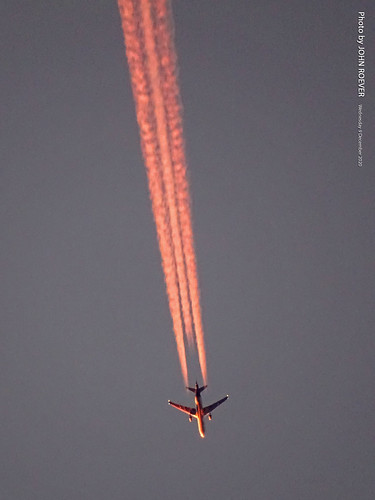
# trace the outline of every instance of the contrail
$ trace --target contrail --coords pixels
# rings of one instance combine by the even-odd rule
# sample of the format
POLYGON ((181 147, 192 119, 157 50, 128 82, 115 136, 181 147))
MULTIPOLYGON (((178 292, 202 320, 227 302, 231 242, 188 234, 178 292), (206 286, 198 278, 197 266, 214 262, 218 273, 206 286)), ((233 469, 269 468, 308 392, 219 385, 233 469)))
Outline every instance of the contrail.
POLYGON ((146 167, 152 205, 157 231, 171 315, 184 382, 188 381, 186 356, 183 332, 185 331, 189 344, 194 343, 193 328, 197 346, 200 365, 204 382, 207 378, 206 359, 199 296, 198 280, 192 230, 189 189, 186 174, 186 166, 179 91, 176 72, 176 55, 172 39, 171 16, 168 0, 118 0, 136 109, 137 119, 140 130, 142 150, 146 167))
POLYGON ((176 189, 184 252, 194 326, 199 359, 203 380, 207 381, 206 357, 200 303, 198 278, 194 246, 189 190, 186 173, 186 162, 183 132, 180 94, 177 79, 177 59, 171 35, 171 15, 166 2, 158 2, 157 15, 155 22, 155 27, 160 44, 162 56, 162 73, 163 81, 162 85, 165 90, 165 103, 170 135, 172 159, 174 165, 176 189))

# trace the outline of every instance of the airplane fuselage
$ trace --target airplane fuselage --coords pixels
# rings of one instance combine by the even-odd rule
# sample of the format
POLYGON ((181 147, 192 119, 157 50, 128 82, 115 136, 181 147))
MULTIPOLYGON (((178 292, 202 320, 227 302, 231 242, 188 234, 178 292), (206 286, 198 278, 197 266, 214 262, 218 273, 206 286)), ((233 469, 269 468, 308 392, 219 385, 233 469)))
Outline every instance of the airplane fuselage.
POLYGON ((204 418, 204 414, 202 405, 201 396, 196 394, 195 398, 196 412, 198 428, 200 434, 203 439, 205 436, 204 418))

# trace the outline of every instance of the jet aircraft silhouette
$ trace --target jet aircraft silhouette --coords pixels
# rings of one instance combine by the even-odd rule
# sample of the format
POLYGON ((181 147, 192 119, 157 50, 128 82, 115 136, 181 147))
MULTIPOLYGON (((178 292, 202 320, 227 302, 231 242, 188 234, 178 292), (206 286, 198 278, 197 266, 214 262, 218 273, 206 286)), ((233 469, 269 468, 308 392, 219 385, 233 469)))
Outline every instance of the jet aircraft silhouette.
POLYGON ((201 437, 205 438, 204 417, 208 415, 209 420, 213 419, 212 418, 211 412, 217 407, 228 399, 228 395, 216 402, 206 407, 202 406, 201 392, 206 389, 207 385, 200 387, 196 381, 195 388, 187 387, 187 389, 195 393, 195 403, 196 407, 192 408, 177 404, 169 400, 168 403, 175 408, 189 415, 189 421, 191 422, 193 417, 197 419, 198 429, 201 437))

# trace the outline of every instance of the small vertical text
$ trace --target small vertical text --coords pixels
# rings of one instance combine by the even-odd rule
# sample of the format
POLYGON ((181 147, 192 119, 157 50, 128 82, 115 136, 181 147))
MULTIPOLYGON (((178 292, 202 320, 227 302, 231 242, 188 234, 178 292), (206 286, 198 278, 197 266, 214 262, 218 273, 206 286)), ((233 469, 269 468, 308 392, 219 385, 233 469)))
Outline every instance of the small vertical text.
MULTIPOLYGON (((359 99, 363 99, 365 97, 366 89, 365 66, 365 11, 358 11, 357 30, 357 36, 356 40, 357 44, 357 94, 359 99)), ((362 167, 363 163, 363 143, 362 139, 363 133, 363 106, 362 102, 358 103, 357 139, 358 149, 357 163, 358 167, 362 167)))
POLYGON ((364 98, 365 94, 365 46, 364 42, 365 36, 364 32, 365 30, 364 28, 365 12, 358 12, 358 33, 357 38, 358 60, 358 97, 364 98))
POLYGON ((358 163, 358 167, 362 167, 363 160, 362 155, 362 134, 363 136, 362 127, 362 104, 358 104, 358 163))

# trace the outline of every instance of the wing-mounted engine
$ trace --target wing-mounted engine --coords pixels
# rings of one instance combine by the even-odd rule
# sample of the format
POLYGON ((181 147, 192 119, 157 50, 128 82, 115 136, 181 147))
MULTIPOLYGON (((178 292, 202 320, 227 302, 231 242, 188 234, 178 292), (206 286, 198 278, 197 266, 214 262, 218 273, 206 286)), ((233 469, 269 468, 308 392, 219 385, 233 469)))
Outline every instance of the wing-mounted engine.
POLYGON ((212 415, 210 412, 208 415, 209 420, 211 421, 212 419, 212 415))

